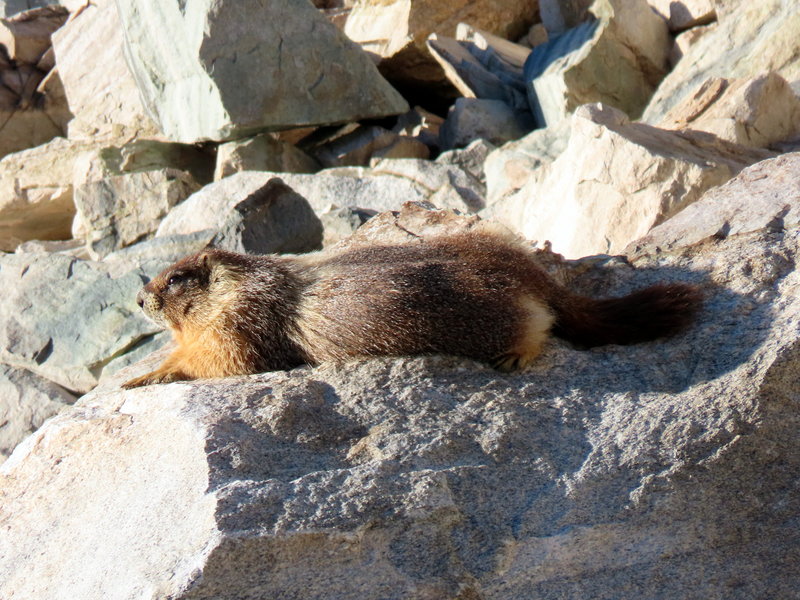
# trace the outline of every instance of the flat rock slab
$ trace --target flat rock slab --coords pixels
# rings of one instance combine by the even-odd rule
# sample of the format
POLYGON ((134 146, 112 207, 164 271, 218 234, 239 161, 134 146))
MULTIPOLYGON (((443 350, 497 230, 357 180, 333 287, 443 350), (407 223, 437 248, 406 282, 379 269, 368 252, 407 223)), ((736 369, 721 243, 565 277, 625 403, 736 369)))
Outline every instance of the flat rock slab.
POLYGON ((300 126, 337 123, 403 113, 409 109, 405 101, 380 75, 369 57, 308 2, 281 0, 265 3, 254 0, 203 0, 186 5, 178 0, 116 1, 124 30, 128 62, 147 107, 168 139, 188 143, 210 140, 222 141, 243 137, 266 130, 287 129, 300 126))
POLYGON ((680 252, 639 258, 637 270, 623 263, 594 270, 604 283, 593 292, 615 294, 665 279, 707 284, 707 303, 697 326, 674 340, 580 352, 554 340, 528 372, 504 377, 474 362, 446 358, 382 359, 248 377, 118 390, 122 376, 83 398, 24 442, 0 469, 0 596, 54 600, 81 598, 234 598, 379 599, 484 598, 494 600, 589 598, 721 597, 738 599, 792 597, 800 574, 796 482, 800 474, 796 383, 800 374, 800 276, 794 267, 800 252, 800 231, 759 231, 680 252))

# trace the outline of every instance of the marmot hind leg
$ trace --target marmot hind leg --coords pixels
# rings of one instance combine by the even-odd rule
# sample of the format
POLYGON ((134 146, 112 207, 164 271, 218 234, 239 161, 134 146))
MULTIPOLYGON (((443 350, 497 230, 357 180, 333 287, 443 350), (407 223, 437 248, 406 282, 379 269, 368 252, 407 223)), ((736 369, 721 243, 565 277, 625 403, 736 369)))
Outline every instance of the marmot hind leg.
POLYGON ((509 351, 501 354, 490 361, 492 367, 503 372, 509 372, 524 369, 540 354, 544 343, 548 337, 555 318, 547 306, 539 299, 530 295, 524 295, 518 301, 522 315, 517 337, 509 351))

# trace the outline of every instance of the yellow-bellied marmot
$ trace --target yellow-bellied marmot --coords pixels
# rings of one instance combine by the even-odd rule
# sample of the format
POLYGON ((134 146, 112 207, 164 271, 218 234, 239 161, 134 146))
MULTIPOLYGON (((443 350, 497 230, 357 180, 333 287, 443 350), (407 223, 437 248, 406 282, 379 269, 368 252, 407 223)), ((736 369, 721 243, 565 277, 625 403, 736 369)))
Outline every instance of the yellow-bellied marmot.
POLYGON ((146 285, 136 299, 150 318, 172 331, 177 348, 156 371, 126 382, 128 388, 155 383, 262 372, 361 356, 388 356, 442 353, 479 359, 505 371, 525 367, 537 355, 549 332, 583 346, 641 342, 677 332, 690 323, 700 304, 700 294, 694 287, 682 284, 667 284, 650 287, 621 298, 593 299, 576 295, 554 281, 537 263, 532 251, 511 236, 486 228, 394 246, 369 246, 297 256, 252 256, 210 249, 176 263, 146 285))

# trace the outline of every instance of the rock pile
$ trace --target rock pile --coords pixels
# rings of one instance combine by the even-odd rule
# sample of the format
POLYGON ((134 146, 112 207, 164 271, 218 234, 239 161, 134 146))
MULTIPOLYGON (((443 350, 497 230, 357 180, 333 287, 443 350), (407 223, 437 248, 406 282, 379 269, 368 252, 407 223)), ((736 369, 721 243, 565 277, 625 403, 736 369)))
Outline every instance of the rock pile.
POLYGON ((0 2, 0 379, 0 471, 0 598, 433 598, 474 599, 640 597, 730 598, 793 597, 800 571, 797 431, 800 367, 800 6, 779 0, 529 0, 389 0, 65 1, 58 4, 0 2), (307 252, 339 243, 395 243, 469 227, 479 218, 495 220, 529 239, 552 276, 588 295, 618 295, 660 281, 690 281, 707 291, 697 326, 672 340, 583 351, 553 340, 533 367, 509 377, 452 357, 403 357, 121 391, 119 383, 152 367, 168 337, 138 311, 135 292, 167 264, 210 245, 245 252, 307 252))

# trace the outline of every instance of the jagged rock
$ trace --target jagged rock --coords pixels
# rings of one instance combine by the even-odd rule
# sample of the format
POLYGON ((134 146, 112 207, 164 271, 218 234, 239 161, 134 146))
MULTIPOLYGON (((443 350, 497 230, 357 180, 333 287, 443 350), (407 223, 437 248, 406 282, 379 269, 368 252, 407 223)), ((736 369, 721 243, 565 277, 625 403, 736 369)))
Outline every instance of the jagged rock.
POLYGON ((621 111, 599 105, 587 105, 576 112, 572 120, 572 130, 566 150, 550 163, 538 168, 517 192, 490 205, 485 214, 540 243, 551 242, 554 250, 570 258, 590 255, 619 253, 630 243, 699 198, 707 189, 725 182, 745 167, 774 155, 766 151, 747 148, 719 140, 710 134, 674 132, 628 121, 621 111))
POLYGON ((367 166, 373 157, 402 158, 428 158, 429 151, 426 145, 408 137, 404 138, 380 126, 371 125, 358 127, 351 131, 315 148, 314 153, 315 158, 325 167, 353 166, 367 166))
POLYGON ((450 82, 467 98, 476 98, 501 100, 518 112, 529 113, 530 109, 528 103, 523 71, 524 64, 530 53, 530 49, 480 30, 475 29, 461 22, 456 29, 456 39, 452 39, 433 33, 428 39, 428 48, 431 54, 441 66, 450 82))
POLYGON ((478 139, 484 139, 495 145, 522 137, 533 129, 534 125, 532 121, 514 110, 503 101, 468 98, 458 98, 440 129, 440 147, 447 149, 463 147, 478 139))
POLYGON ((233 206, 226 216, 225 221, 211 240, 212 246, 238 252, 259 254, 278 253, 301 253, 321 248, 323 235, 323 226, 306 199, 293 190, 278 178, 272 178, 264 185, 233 206))
POLYGON ((277 139, 272 134, 262 134, 254 137, 228 142, 219 146, 217 150, 217 164, 213 180, 218 180, 238 172, 247 170, 279 172, 306 173, 314 173, 322 167, 318 162, 301 150, 290 144, 277 139))
POLYGON ((85 393, 95 386, 107 363, 136 345, 143 338, 153 334, 159 329, 145 318, 135 303, 136 293, 148 277, 152 277, 167 264, 162 261, 153 261, 112 277, 108 266, 58 254, 0 254, 0 288, 5 289, 4 301, 0 309, 0 362, 29 370, 74 392, 85 393))
POLYGON ((441 90, 446 81, 443 71, 431 55, 425 43, 432 33, 453 38, 458 23, 462 22, 505 38, 515 39, 524 33, 535 20, 538 0, 480 0, 455 4, 433 0, 360 0, 354 7, 349 16, 344 30, 349 38, 359 43, 365 50, 380 57, 380 71, 391 81, 404 86, 426 86, 441 90))
POLYGON ((59 73, 73 118, 68 125, 68 138, 99 141, 126 142, 136 138, 159 138, 161 134, 143 107, 135 82, 126 64, 123 49, 122 27, 113 0, 93 0, 74 13, 66 24, 52 35, 52 42, 57 61, 59 73))
POLYGON ((481 185, 480 191, 482 196, 485 196, 485 189, 486 179, 484 169, 484 165, 488 156, 496 149, 496 146, 484 139, 477 139, 465 147, 446 151, 440 154, 436 159, 436 163, 444 165, 453 165, 458 167, 479 181, 481 185))
POLYGON ((32 66, 10 70, 0 71, 0 149, 0 157, 45 143, 62 134, 62 130, 59 125, 48 118, 49 112, 43 101, 35 98, 36 89, 40 82, 42 74, 32 66), (11 89, 6 83, 15 88, 19 93, 11 89))
POLYGON ((264 4, 251 0, 205 1, 193 4, 191 10, 184 10, 180 2, 118 0, 118 5, 125 34, 128 60, 146 105, 169 139, 189 143, 207 140, 223 141, 243 137, 269 129, 284 129, 298 126, 346 122, 401 113, 409 110, 404 100, 379 74, 370 60, 309 3, 286 0, 264 4))
POLYGON ((795 521, 800 502, 794 491, 800 472, 796 407, 800 313, 798 264, 800 238, 796 230, 742 235, 671 254, 649 255, 634 262, 584 268, 600 283, 590 292, 614 294, 666 279, 702 283, 709 292, 699 324, 675 339, 627 347, 611 346, 583 352, 553 340, 529 371, 502 376, 474 362, 439 357, 381 359, 223 380, 157 385, 126 392, 116 388, 126 375, 107 382, 24 441, 0 469, 0 547, 0 595, 30 599, 107 597, 232 598, 380 599, 489 598, 496 600, 584 598, 788 598, 794 596, 800 565, 795 559, 800 543, 795 521))
POLYGON ((413 137, 423 143, 430 148, 438 148, 440 128, 445 119, 418 106, 416 106, 407 113, 399 116, 396 124, 392 131, 401 136, 413 137))
POLYGON ((780 231, 797 227, 800 223, 800 153, 791 153, 760 162, 746 169, 722 186, 709 190, 696 202, 652 230, 644 237, 632 243, 625 251, 629 254, 640 254, 688 246, 708 240, 719 240, 732 236, 764 230, 780 231))
POLYGON ((708 24, 716 20, 716 0, 647 0, 650 6, 667 21, 671 32, 681 32, 694 27, 708 24))
POLYGON ((710 29, 685 50, 684 56, 659 86, 642 117, 644 121, 653 124, 660 123, 668 112, 701 84, 712 77, 741 78, 752 78, 771 71, 776 72, 789 82, 800 79, 800 36, 796 35, 800 28, 800 8, 796 3, 777 0, 765 0, 755 3, 736 3, 736 9, 719 14, 718 24, 710 29))
POLYGON ((566 148, 570 135, 570 121, 565 119, 552 126, 535 130, 518 140, 509 142, 491 152, 486 158, 483 165, 487 187, 486 202, 490 205, 507 196, 524 186, 536 169, 555 160, 566 148))
POLYGON ((7 19, 0 19, 0 42, 6 49, 10 58, 15 61, 32 65, 36 65, 51 45, 50 37, 53 32, 63 25, 69 15, 68 9, 52 5, 25 11, 7 19))
POLYGON ((152 236, 169 210, 201 187, 188 172, 171 169, 150 170, 115 176, 77 186, 74 190, 73 197, 76 209, 72 230, 75 237, 82 235, 85 239, 87 249, 92 259, 99 260, 114 251, 152 236))
POLYGON ((673 129, 689 129, 710 132, 725 140, 752 147, 764 148, 800 135, 800 98, 780 75, 771 73, 750 80, 736 79, 712 78, 706 81, 667 114, 659 127, 673 129))
POLYGON ((601 102, 622 110, 632 118, 638 118, 667 69, 671 42, 665 22, 644 3, 625 0, 597 0, 591 9, 597 20, 589 21, 553 37, 547 42, 533 49, 525 65, 524 76, 527 83, 530 106, 539 127, 555 124, 584 103, 601 102))
POLYGON ((75 397, 59 386, 43 379, 26 370, 0 365, 0 464, 6 459, 19 442, 41 426, 45 420, 56 414, 66 406, 74 402, 75 397))
POLYGON ((306 199, 318 215, 330 210, 332 206, 337 208, 350 207, 376 211, 396 210, 407 201, 430 201, 441 207, 456 208, 465 212, 474 212, 484 206, 482 186, 479 181, 455 165, 441 165, 431 161, 408 159, 391 160, 386 159, 370 169, 355 167, 324 170, 316 174, 269 173, 263 172, 241 172, 204 187, 171 211, 159 226, 157 235, 186 234, 207 229, 216 230, 222 226, 225 217, 233 206, 275 177, 279 177, 292 189, 306 199))
POLYGON ((75 161, 73 171, 73 183, 77 186, 111 177, 132 173, 164 169, 187 171, 200 184, 210 183, 213 179, 216 157, 214 153, 195 146, 149 139, 137 139, 121 145, 104 145, 80 154, 75 161))
POLYGON ((670 67, 674 69, 688 49, 696 43, 705 34, 717 28, 716 22, 709 25, 695 27, 683 32, 676 36, 669 58, 670 67))
POLYGON ((65 136, 68 132, 68 125, 74 116, 69 108, 67 97, 57 68, 52 68, 41 81, 36 90, 41 96, 41 108, 45 114, 46 119, 51 122, 57 131, 59 136, 65 136))
POLYGON ((340 242, 352 234, 367 221, 375 215, 375 211, 368 210, 351 207, 332 207, 331 209, 321 214, 319 218, 324 228, 323 247, 328 247, 340 242))
POLYGON ((589 9, 594 0, 539 0, 539 8, 541 20, 547 32, 551 34, 558 33, 562 33, 566 30, 577 26, 587 20, 590 16, 589 9))
POLYGON ((63 138, 57 138, 41 146, 9 155, 0 160, 0 250, 13 250, 20 242, 31 239, 55 240, 71 238, 71 225, 75 212, 72 196, 72 169, 76 154, 88 147, 84 143, 67 141, 63 138))

